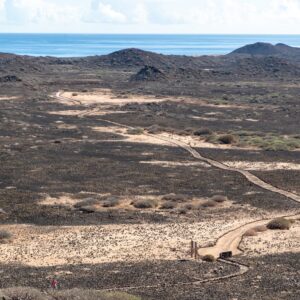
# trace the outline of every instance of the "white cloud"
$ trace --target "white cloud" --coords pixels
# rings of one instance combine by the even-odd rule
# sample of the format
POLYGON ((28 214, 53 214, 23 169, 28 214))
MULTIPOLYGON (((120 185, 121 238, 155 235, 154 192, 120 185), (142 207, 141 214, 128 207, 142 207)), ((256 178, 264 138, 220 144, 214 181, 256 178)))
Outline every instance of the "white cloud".
POLYGON ((147 32, 161 33, 165 32, 192 33, 300 33, 300 0, 189 0, 0 0, 0 10, 1 30, 5 32, 5 21, 8 28, 12 24, 19 24, 16 30, 24 31, 35 30, 45 31, 102 32, 134 32, 138 33, 147 32), (36 28, 32 24, 41 24, 36 28), (95 26, 95 22, 100 25, 95 26))

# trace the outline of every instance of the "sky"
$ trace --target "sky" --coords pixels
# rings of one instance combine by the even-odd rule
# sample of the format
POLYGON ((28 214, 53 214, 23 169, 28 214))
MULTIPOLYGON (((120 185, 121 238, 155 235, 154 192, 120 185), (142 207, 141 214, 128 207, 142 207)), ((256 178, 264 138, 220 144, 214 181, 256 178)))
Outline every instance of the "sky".
POLYGON ((179 33, 204 34, 300 34, 300 0, 0 0, 0 32, 41 33, 179 33))

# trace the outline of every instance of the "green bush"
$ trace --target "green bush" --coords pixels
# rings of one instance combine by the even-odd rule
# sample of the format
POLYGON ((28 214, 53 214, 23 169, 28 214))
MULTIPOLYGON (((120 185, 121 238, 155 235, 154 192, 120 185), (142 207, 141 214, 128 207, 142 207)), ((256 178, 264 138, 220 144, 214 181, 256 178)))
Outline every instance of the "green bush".
POLYGON ((292 224, 291 223, 288 219, 282 218, 277 218, 271 221, 267 224, 267 228, 273 230, 288 230, 290 229, 292 224))

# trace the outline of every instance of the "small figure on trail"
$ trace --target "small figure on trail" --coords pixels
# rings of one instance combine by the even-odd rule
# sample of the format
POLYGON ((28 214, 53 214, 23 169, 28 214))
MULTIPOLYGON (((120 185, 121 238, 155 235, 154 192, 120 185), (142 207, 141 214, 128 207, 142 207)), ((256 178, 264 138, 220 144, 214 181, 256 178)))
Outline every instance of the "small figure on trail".
POLYGON ((51 283, 51 288, 54 289, 58 289, 58 281, 55 279, 53 279, 51 283))

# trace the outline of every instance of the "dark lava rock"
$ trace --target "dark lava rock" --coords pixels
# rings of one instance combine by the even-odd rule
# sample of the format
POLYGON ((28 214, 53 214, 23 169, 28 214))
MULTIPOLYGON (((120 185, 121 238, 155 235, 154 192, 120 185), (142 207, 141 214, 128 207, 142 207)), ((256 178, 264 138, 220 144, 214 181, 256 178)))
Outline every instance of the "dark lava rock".
POLYGON ((163 80, 164 82, 167 78, 167 77, 162 71, 155 67, 151 66, 145 66, 136 74, 132 76, 130 80, 133 81, 158 81, 163 80))

